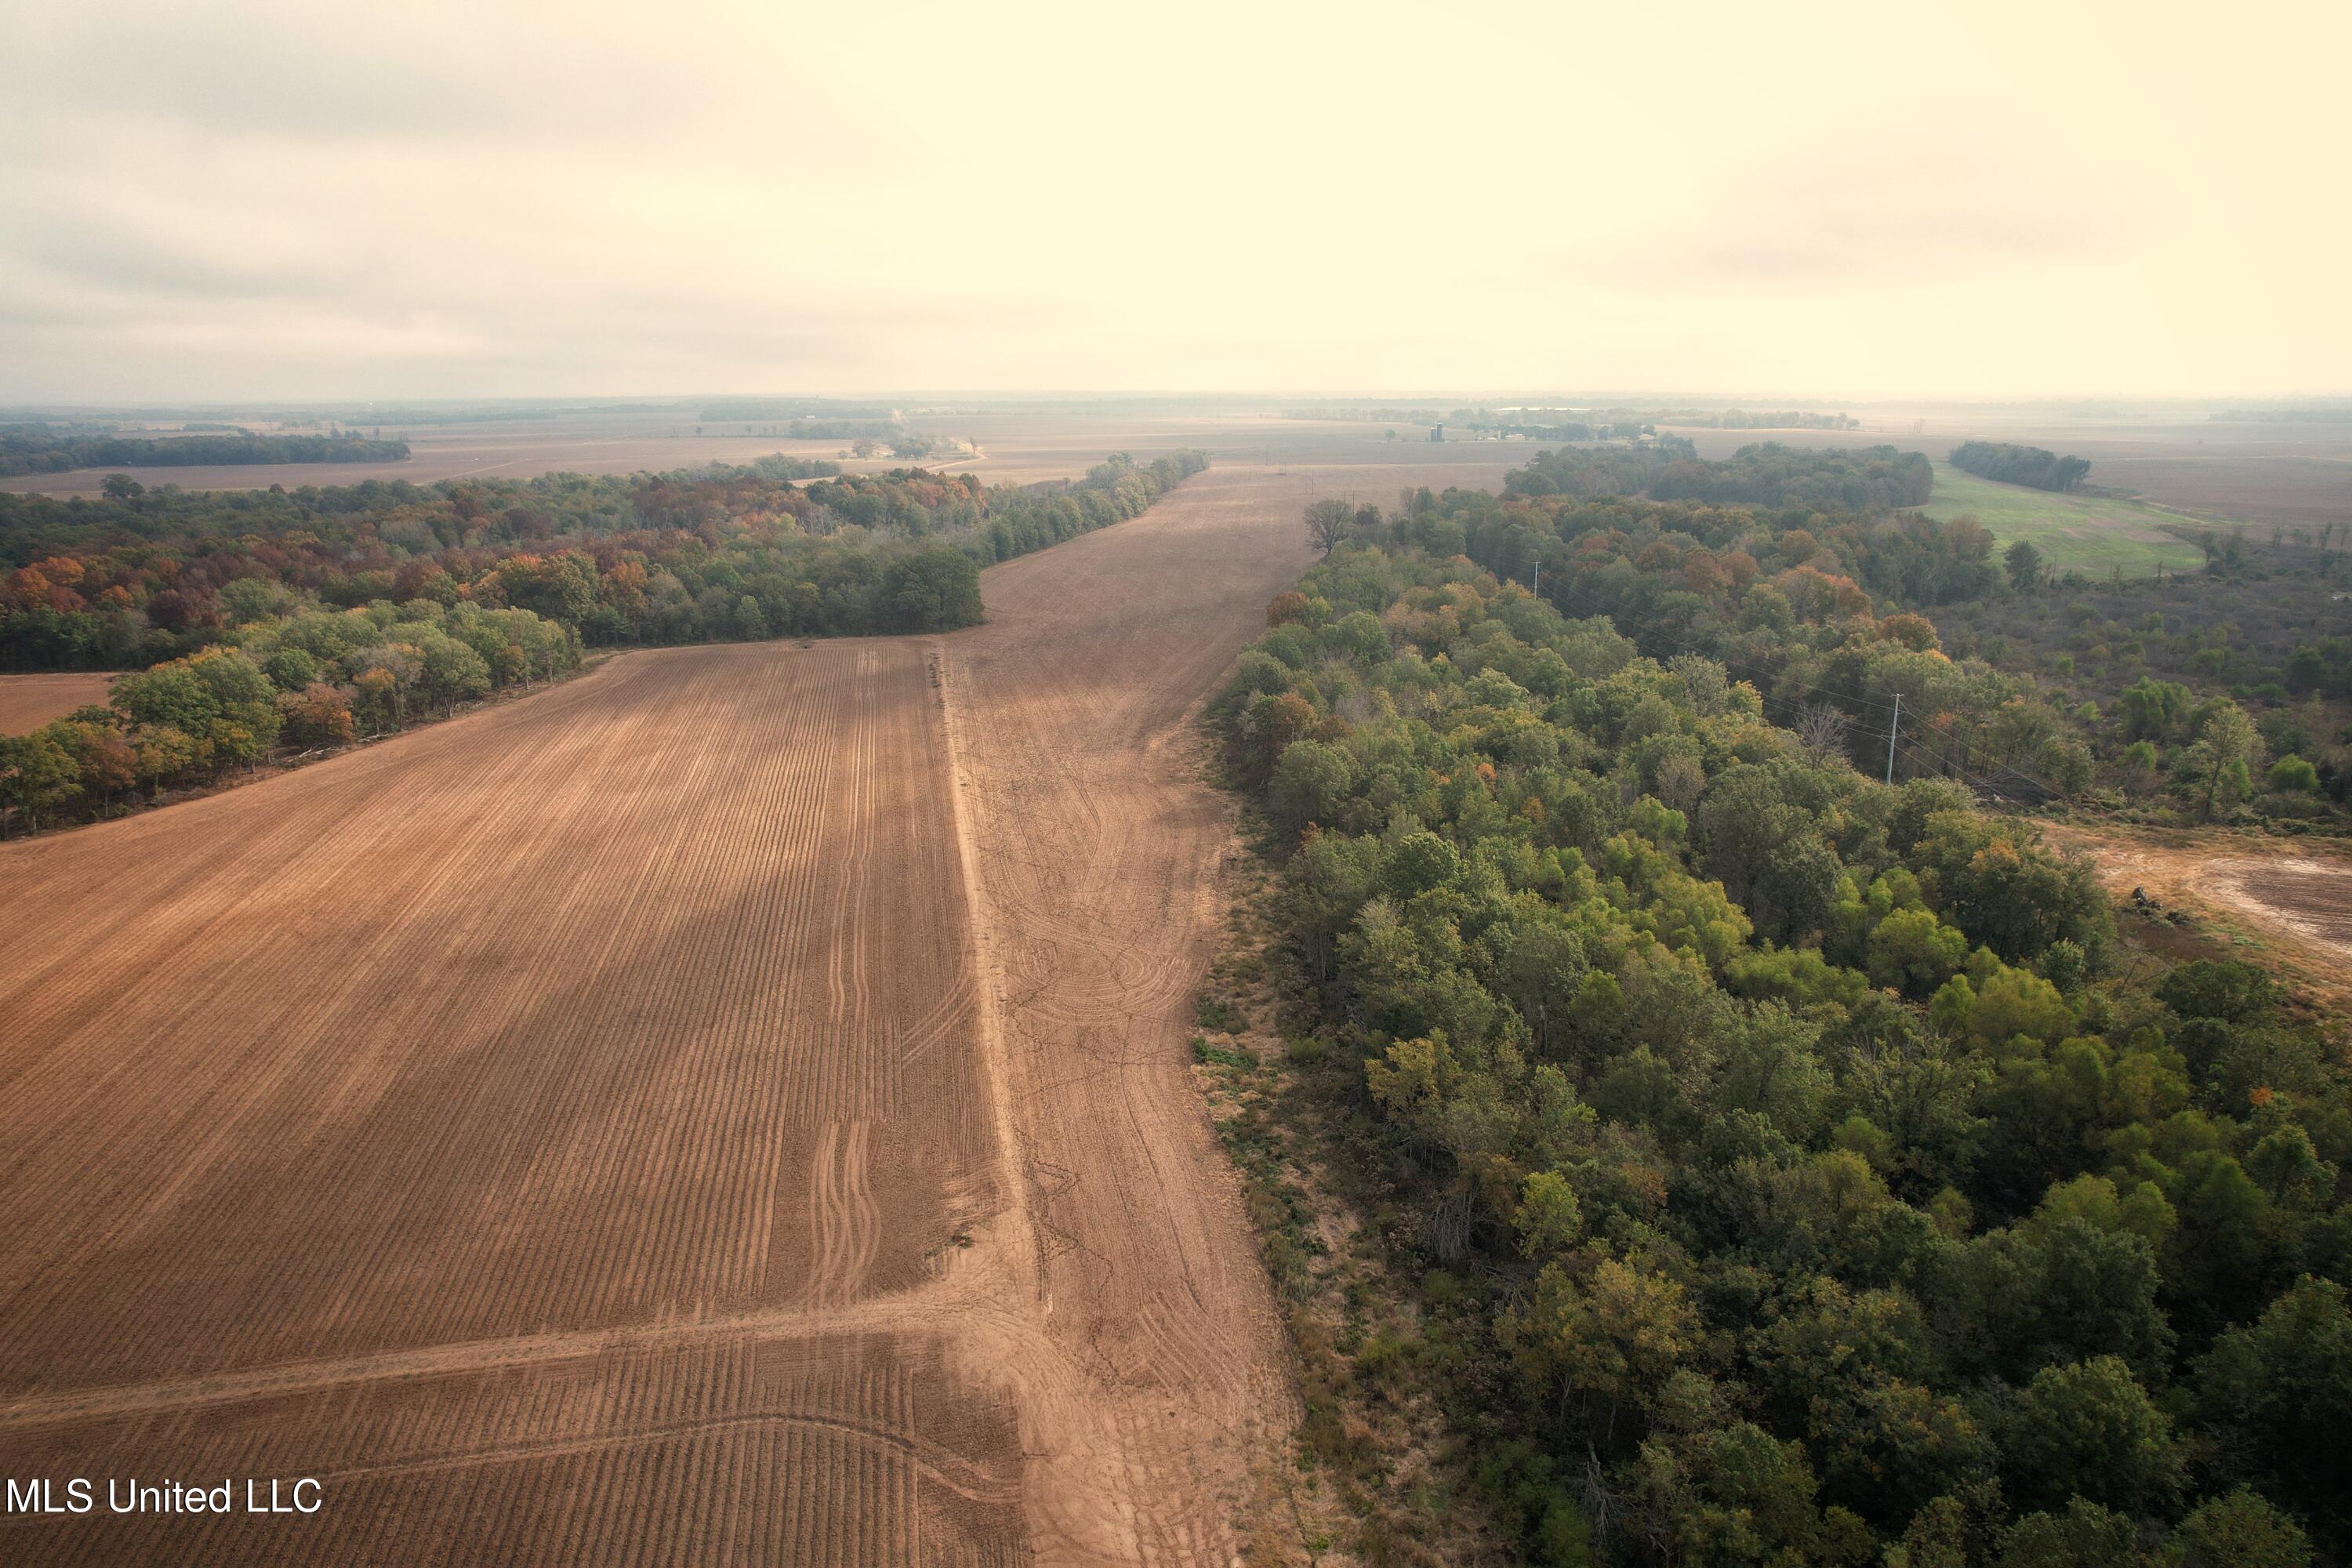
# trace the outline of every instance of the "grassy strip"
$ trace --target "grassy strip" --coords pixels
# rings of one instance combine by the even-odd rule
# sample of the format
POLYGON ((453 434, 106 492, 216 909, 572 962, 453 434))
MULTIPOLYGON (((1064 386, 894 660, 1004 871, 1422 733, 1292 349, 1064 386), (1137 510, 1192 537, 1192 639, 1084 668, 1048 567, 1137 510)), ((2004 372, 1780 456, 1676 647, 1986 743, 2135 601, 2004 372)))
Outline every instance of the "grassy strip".
POLYGON ((2175 572, 2200 570, 2204 553, 2168 530, 2189 520, 2185 514, 2165 511, 2139 500, 2043 491, 1983 479, 1936 460, 1933 497, 1919 511, 1944 522, 1963 515, 1975 516, 2002 549, 2018 539, 2029 540, 2058 571, 2077 570, 2099 578, 2118 568, 2126 576, 2151 575, 2159 565, 2175 572))
POLYGON ((1245 1557, 1251 1563, 1475 1564, 1517 1561, 1491 1497, 1468 1467, 1471 1431, 1504 1406, 1503 1391, 1484 1386, 1497 1361, 1472 1282, 1422 1266, 1409 1239, 1412 1216, 1392 1198, 1359 1060, 1317 1025, 1311 992, 1282 933, 1279 879, 1259 860, 1244 874, 1223 953, 1212 967, 1193 1042, 1195 1075, 1236 1173, 1297 1370, 1302 1407, 1293 1473, 1277 1478, 1257 1510, 1245 1557))

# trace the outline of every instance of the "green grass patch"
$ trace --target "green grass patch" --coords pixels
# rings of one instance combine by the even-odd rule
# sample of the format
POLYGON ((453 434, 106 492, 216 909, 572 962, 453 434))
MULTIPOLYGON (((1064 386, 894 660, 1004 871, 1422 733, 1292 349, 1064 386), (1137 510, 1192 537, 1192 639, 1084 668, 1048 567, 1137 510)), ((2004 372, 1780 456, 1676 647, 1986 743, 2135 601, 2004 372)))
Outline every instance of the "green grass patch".
POLYGON ((1238 1034, 1247 1030, 1248 1022, 1245 1013, 1229 999, 1203 995, 1196 1005, 1196 1021, 1199 1027, 1213 1032, 1238 1034))
POLYGON ((2141 500, 2043 491, 1980 479, 1937 460, 1933 463, 1934 487, 1930 501, 1916 510, 1942 521, 1971 514, 1993 535, 1999 549, 2020 538, 2030 540, 2060 572, 2075 568, 2093 577, 2104 577, 2118 567, 2126 575, 2152 575, 2159 565, 2175 570, 2201 569, 2204 555, 2196 546, 2163 531, 2164 525, 2208 521, 2224 530, 2234 525, 2165 510, 2141 500))
POLYGON ((1245 1047, 1212 1045, 1204 1036, 1195 1036, 1192 1043, 1196 1060, 1211 1065, 1244 1069, 1256 1068, 1259 1058, 1245 1047))

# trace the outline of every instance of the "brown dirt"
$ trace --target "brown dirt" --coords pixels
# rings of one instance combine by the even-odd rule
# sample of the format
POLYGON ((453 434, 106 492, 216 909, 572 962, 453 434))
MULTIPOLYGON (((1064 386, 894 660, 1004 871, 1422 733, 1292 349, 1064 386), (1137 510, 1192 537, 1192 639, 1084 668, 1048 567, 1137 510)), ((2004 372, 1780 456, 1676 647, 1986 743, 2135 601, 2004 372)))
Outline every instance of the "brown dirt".
POLYGON ((1226 1562, 1247 1469, 1290 1419, 1289 1394, 1261 1271, 1187 1070, 1190 1013, 1223 907, 1224 807, 1185 761, 1190 714, 1307 558, 1296 514, 1309 494, 1430 481, 1405 468, 1308 476, 1213 469, 1141 519, 987 574, 992 624, 951 637, 677 650, 625 657, 560 689, 217 796, 1 850, 0 1160, 0 1474, 328 1478, 328 1510, 310 1520, 44 1520, 0 1524, 9 1561, 865 1562, 1226 1562))
POLYGON ((2052 842, 2090 855, 2103 886, 2124 905, 2128 931, 2168 959, 2228 955, 2258 962, 2323 1005, 2340 1009, 2352 1002, 2352 855, 2331 844, 2268 840, 2220 830, 2166 830, 2050 824, 2045 830, 2052 842), (2128 900, 2137 887, 2168 910, 2186 910, 2198 922, 2190 930, 2134 919, 2128 900))
POLYGON ((406 1560, 572 1561, 627 1544, 654 1562, 749 1555, 864 1559, 885 1529, 988 1559, 1019 1542, 1019 1458, 1005 1403, 936 1332, 988 1276, 954 1241, 1003 1206, 982 1058, 937 689, 921 644, 847 643, 671 651, 619 660, 562 689, 237 791, 0 852, 12 965, 0 983, 0 1469, 10 1475, 321 1475, 334 1500, 320 1520, 12 1524, 28 1561, 116 1561, 125 1551, 226 1561, 356 1556, 359 1542, 406 1560), (851 1337, 856 1356, 784 1376, 814 1334, 851 1337))
POLYGON ((86 705, 102 705, 107 701, 113 675, 103 672, 77 672, 56 674, 0 675, 0 734, 25 733, 86 705))

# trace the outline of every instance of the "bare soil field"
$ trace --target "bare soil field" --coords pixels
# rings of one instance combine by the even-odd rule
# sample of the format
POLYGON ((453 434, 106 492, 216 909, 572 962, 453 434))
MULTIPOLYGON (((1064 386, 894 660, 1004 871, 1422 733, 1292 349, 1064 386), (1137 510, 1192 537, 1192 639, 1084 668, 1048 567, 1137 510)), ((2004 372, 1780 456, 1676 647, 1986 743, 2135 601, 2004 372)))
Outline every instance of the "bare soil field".
POLYGON ((108 700, 112 675, 105 672, 73 672, 0 675, 0 735, 26 732, 86 705, 103 705, 108 700))
POLYGON ((123 821, 0 848, 8 966, 0 1000, 0 1472, 25 1475, 321 1475, 339 1497, 319 1520, 10 1523, 0 1555, 19 1562, 358 1560, 524 1562, 726 1559, 865 1561, 884 1529, 984 1562, 1018 1542, 1018 1458, 1003 1401, 943 1355, 940 1302, 903 1323, 855 1310, 958 1279, 959 1237, 1001 1207, 992 1103, 983 1081, 938 689, 916 643, 686 649, 622 658, 563 688, 239 790, 123 821), (816 1333, 850 1335, 845 1362, 808 1352, 816 1333))
POLYGON ((2146 451, 2126 448, 2095 461, 2094 474, 2100 482, 2136 489, 2162 506, 2257 522, 2315 528, 2329 523, 2352 524, 2352 449, 2322 456, 2291 450, 2271 455, 2181 451, 2174 447, 2146 451))
POLYGON ((2139 888, 2167 910, 2186 910, 2198 922, 2189 932, 2160 929, 2151 945, 2172 956, 2235 957, 2255 962, 2332 1007, 2352 1006, 2352 855, 2332 843, 2285 843, 2219 830, 2179 831, 2053 824, 2045 828, 2053 842, 2087 854, 2109 894, 2123 901, 2139 888))
POLYGON ((328 1506, 316 1517, 41 1520, 0 1524, 8 1562, 1228 1563, 1249 1479, 1292 1412, 1264 1276, 1189 1072, 1192 1005, 1223 912, 1231 820, 1194 769, 1192 712, 1308 557, 1297 513, 1312 496, 1500 478, 1493 447, 1483 465, 1210 470, 1139 519, 988 572, 989 625, 943 638, 730 647, 630 655, 561 688, 218 796, 0 849, 0 935, 13 954, 0 1005, 0 1474, 320 1478, 328 1506))
POLYGON ((2332 952, 2340 961, 2352 961, 2352 862, 2333 858, 2297 857, 2215 862, 2212 867, 2216 896, 2275 920, 2317 948, 2332 952))

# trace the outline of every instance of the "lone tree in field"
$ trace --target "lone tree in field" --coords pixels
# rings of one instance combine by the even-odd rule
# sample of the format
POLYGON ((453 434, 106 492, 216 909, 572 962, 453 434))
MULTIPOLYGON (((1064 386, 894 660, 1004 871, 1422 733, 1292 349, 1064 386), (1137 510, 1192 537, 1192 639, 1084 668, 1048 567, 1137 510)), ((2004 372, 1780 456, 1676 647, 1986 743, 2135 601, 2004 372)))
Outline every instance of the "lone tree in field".
POLYGON ((2043 574, 2043 559, 2042 553, 2028 541, 2021 539, 2014 542, 2005 553, 2004 558, 2013 588, 2021 594, 2039 584, 2043 574))
POLYGON ((1306 509, 1305 517, 1311 542, 1328 559, 1340 542, 1349 537, 1354 515, 1345 500, 1327 500, 1313 502, 1306 509))

